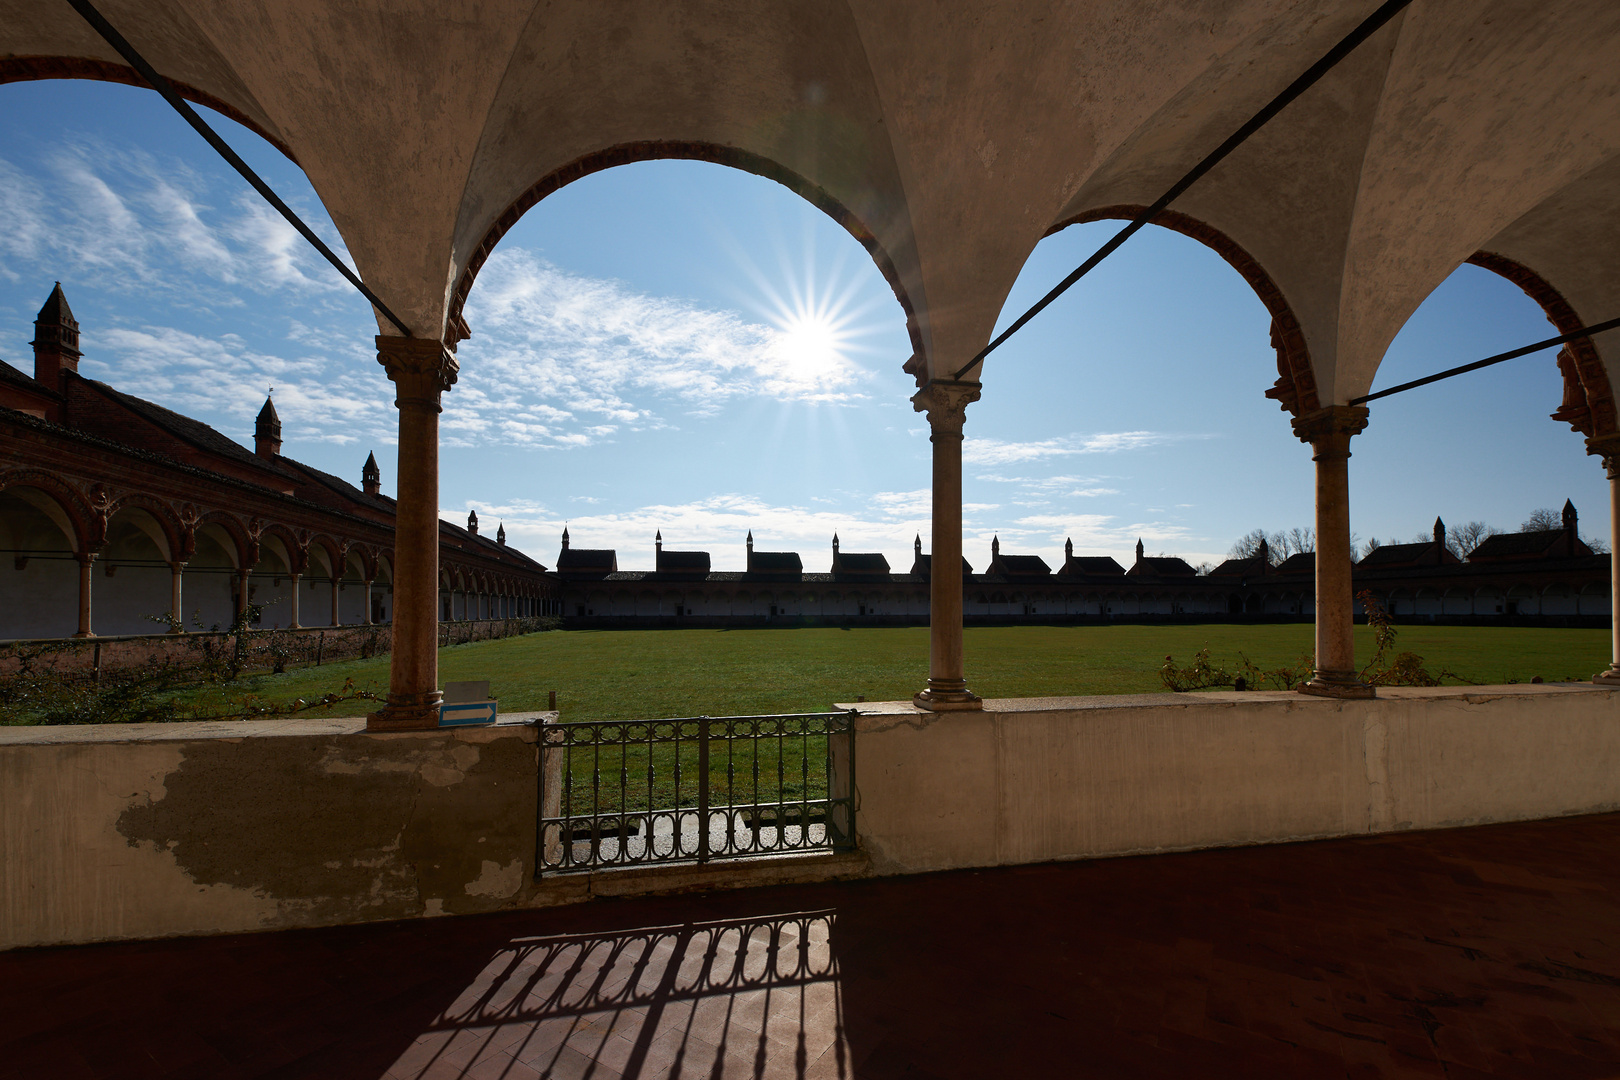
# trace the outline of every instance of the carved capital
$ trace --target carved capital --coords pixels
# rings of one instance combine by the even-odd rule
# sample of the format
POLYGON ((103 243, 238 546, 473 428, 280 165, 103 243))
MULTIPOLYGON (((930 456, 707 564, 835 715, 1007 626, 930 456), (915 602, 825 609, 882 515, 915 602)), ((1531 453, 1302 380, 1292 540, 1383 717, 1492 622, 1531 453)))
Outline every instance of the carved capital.
POLYGON ((911 398, 915 411, 926 413, 931 427, 935 433, 945 432, 959 435, 963 430, 966 406, 980 398, 982 386, 976 382, 962 382, 931 380, 911 398))
POLYGON ((1620 479, 1620 433, 1613 433, 1608 435, 1588 437, 1585 441, 1588 455, 1599 456, 1610 480, 1620 479))
POLYGON ((454 355, 442 341, 379 335, 375 339, 378 352, 378 361, 385 369, 389 379, 396 384, 396 406, 405 403, 422 403, 438 410, 440 395, 456 382, 460 367, 454 355))
POLYGON ((1348 457, 1349 439, 1364 430, 1368 422, 1369 410, 1364 406, 1337 405, 1320 409, 1295 418, 1292 422, 1293 431, 1300 440, 1313 446, 1318 457, 1327 454, 1341 454, 1348 457))

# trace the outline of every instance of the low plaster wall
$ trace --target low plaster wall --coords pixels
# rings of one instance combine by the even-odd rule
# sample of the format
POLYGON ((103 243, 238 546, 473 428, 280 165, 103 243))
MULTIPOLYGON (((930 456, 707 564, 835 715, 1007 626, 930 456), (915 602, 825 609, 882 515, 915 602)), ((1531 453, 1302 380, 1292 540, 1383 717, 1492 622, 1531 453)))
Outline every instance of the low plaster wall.
POLYGON ((532 886, 536 796, 536 729, 529 723, 423 732, 367 734, 362 720, 295 720, 0 729, 0 947, 279 928, 494 910, 520 901, 532 886))
POLYGON ((1567 685, 1382 690, 1377 700, 1345 702, 1286 693, 1223 693, 987 701, 984 713, 923 713, 907 704, 860 704, 857 741, 858 831, 874 873, 901 873, 1272 842, 1604 812, 1620 808, 1620 703, 1609 688, 1567 685))
POLYGON ((1340 702, 1279 693, 1227 693, 991 701, 983 713, 926 714, 906 704, 861 704, 856 747, 860 852, 534 878, 537 730, 529 724, 370 735, 360 720, 289 719, 187 724, 0 728, 0 947, 337 924, 576 902, 601 896, 680 891, 1281 841, 1610 811, 1620 808, 1620 701, 1605 687, 1549 686, 1385 690, 1375 702, 1340 702))

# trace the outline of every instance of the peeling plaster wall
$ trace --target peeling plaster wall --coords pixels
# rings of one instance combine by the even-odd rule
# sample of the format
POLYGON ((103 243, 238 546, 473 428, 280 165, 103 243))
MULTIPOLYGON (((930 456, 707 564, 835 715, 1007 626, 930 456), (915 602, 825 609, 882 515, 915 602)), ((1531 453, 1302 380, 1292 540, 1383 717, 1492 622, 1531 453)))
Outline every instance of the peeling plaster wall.
POLYGON ((210 724, 0 729, 0 947, 343 923, 493 910, 520 902, 533 873, 537 757, 532 726, 367 735, 358 720, 284 720, 210 724))
POLYGON ((858 728, 858 832, 874 873, 903 873, 1456 826, 1610 811, 1620 808, 1620 705, 1612 690, 1590 686, 1514 686, 1383 690, 1375 701, 1344 702, 1285 693, 1224 693, 988 701, 984 713, 923 713, 906 704, 863 705, 858 728))

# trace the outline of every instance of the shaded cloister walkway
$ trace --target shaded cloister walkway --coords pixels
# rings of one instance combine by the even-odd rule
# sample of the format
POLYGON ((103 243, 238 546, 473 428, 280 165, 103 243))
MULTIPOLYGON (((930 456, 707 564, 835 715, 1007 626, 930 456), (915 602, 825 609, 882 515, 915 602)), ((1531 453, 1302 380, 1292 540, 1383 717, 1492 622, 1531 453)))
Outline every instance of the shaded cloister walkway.
POLYGON ((514 914, 214 938, 0 953, 0 1077, 612 1077, 1429 1076, 1613 1077, 1620 1066, 1620 814, 1478 828, 596 904, 514 914))

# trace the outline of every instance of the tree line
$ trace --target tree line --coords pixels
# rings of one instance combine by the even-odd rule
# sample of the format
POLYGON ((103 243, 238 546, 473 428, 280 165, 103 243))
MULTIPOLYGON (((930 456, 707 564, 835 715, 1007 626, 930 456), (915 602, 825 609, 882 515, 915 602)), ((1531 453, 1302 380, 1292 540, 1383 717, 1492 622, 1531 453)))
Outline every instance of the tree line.
MULTIPOLYGON (((1290 530, 1271 532, 1257 528, 1239 538, 1229 550, 1228 557, 1235 559, 1253 558, 1259 555, 1264 540, 1270 565, 1278 565, 1293 555, 1316 550, 1314 529, 1296 527, 1290 530)), ((1445 527, 1445 546, 1450 553, 1463 560, 1487 538, 1508 531, 1478 520, 1445 527)), ((1562 512, 1554 508, 1541 508, 1532 512, 1514 532, 1523 533, 1559 530, 1563 528, 1562 512)), ((1358 561, 1381 546, 1403 543, 1397 539, 1381 540, 1374 537, 1363 542, 1352 533, 1352 553, 1358 561)), ((1593 536, 1580 536, 1581 540, 1595 553, 1608 553, 1609 545, 1606 539, 1593 536)), ((1430 543, 1433 539, 1433 531, 1420 531, 1408 543, 1430 543)), ((1207 563, 1200 572, 1208 573, 1207 563)))

